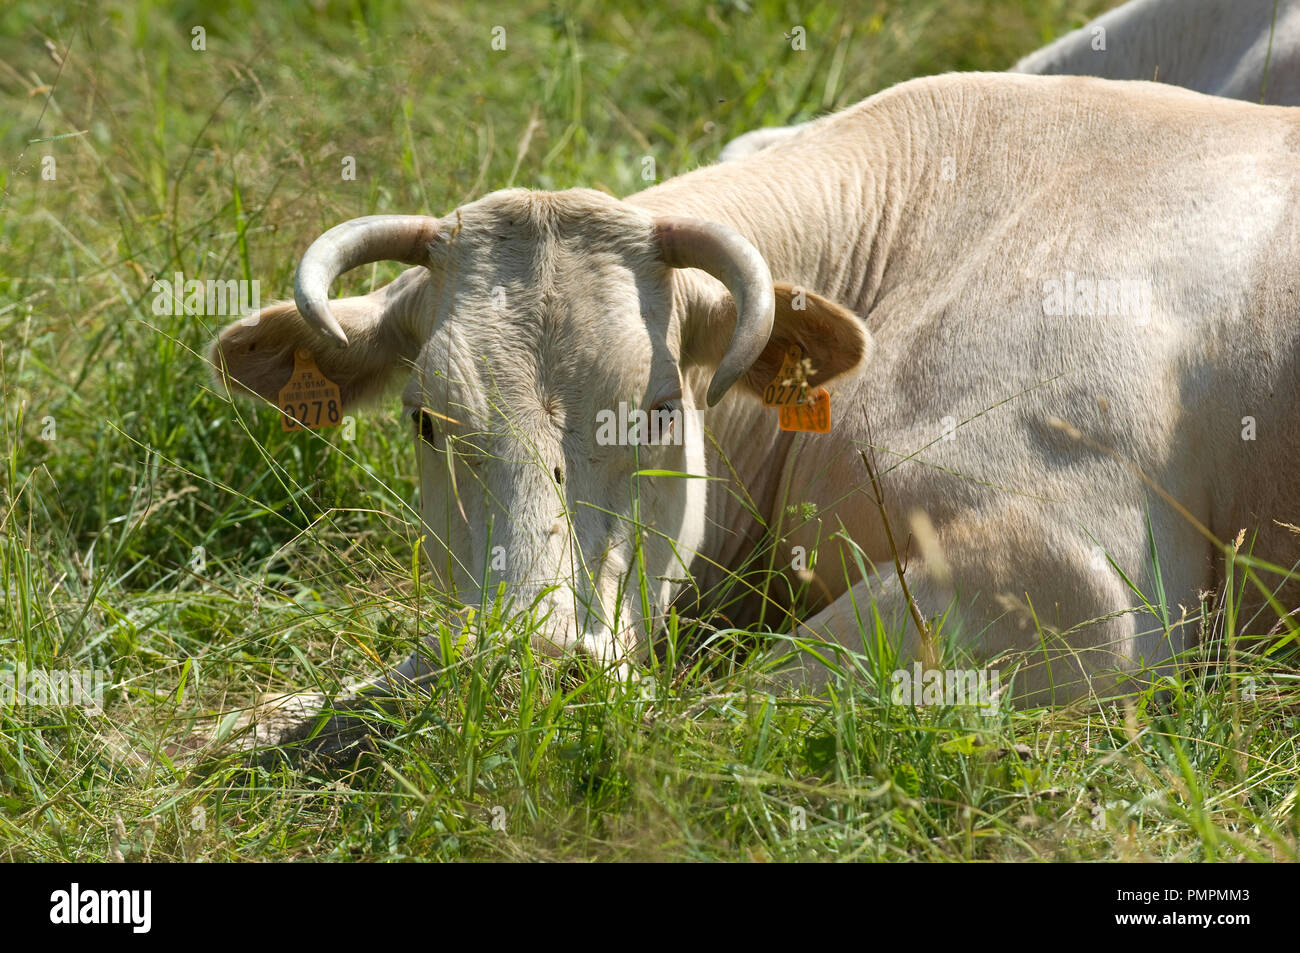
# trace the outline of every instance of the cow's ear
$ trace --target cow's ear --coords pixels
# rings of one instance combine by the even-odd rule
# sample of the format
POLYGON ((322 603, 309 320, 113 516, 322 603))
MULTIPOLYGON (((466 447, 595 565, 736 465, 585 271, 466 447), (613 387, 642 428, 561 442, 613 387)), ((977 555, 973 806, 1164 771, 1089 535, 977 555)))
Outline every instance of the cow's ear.
POLYGON ((381 393, 397 371, 407 368, 414 355, 412 344, 385 322, 382 295, 367 296, 331 300, 331 307, 350 341, 345 348, 307 324, 292 302, 274 304, 225 328, 212 346, 208 355, 218 387, 229 386, 233 392, 260 396, 276 404, 280 392, 294 371, 296 352, 307 351, 322 374, 340 388, 340 396, 345 407, 381 393))
POLYGON ((812 386, 821 386, 852 370, 869 357, 874 343, 862 319, 849 309, 798 286, 778 281, 774 284, 776 303, 773 330, 764 351, 738 382, 759 395, 781 370, 784 358, 792 345, 800 345, 812 368, 808 380, 812 386))

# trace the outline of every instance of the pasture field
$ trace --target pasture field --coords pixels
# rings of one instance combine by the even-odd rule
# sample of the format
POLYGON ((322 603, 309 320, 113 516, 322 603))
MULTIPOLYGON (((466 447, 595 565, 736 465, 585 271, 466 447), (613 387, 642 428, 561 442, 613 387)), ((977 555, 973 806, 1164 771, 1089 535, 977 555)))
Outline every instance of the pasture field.
MULTIPOLYGON (((625 684, 588 671, 557 675, 528 652, 527 624, 483 606, 471 611, 481 648, 461 653, 434 697, 389 717, 374 758, 357 771, 334 772, 217 749, 197 762, 177 745, 209 725, 221 736, 262 693, 328 691, 401 660, 447 616, 421 568, 412 428, 393 399, 359 411, 348 428, 285 434, 272 408, 233 402, 212 382, 202 356, 227 314, 161 314, 154 278, 258 280, 262 302, 290 297, 294 265, 311 239, 340 220, 381 211, 439 214, 495 188, 592 186, 625 195, 703 163, 741 131, 811 118, 909 77, 956 69, 998 69, 1115 4, 1102 0, 863 0, 859 2, 471 3, 364 0, 301 3, 18 0, 0 7, 0 339, 0 677, 69 669, 103 678, 102 711, 0 701, 0 860, 1295 860, 1300 849, 1300 693, 1293 639, 1276 619, 1239 620, 1229 599, 1211 598, 1199 648, 1133 698, 1022 712, 892 703, 887 654, 867 663, 857 679, 819 696, 770 695, 723 637, 704 642, 712 623, 681 618, 644 677, 625 684)), ((352 272, 334 293, 356 293, 397 274, 397 264, 352 272)), ((1152 624, 1181 612, 1152 594, 1152 624)))

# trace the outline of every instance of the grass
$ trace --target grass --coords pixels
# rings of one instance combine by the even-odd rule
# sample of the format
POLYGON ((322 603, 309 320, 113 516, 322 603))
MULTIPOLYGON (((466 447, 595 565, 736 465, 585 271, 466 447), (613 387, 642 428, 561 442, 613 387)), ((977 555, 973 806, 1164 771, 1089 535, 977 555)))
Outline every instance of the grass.
MULTIPOLYGON (((768 695, 750 667, 702 664, 673 638, 652 677, 623 683, 592 675, 558 676, 529 654, 526 622, 480 611, 481 653, 464 653, 435 698, 392 715, 376 769, 332 777, 274 762, 250 769, 234 756, 196 769, 166 752, 200 724, 244 710, 263 692, 323 690, 401 660, 441 617, 415 553, 414 446, 394 402, 357 414, 353 433, 284 434, 269 409, 231 403, 211 387, 200 356, 223 319, 154 314, 151 276, 260 279, 264 301, 288 294, 297 257, 310 239, 339 220, 379 211, 439 213, 505 184, 637 191, 647 154, 661 179, 710 161, 730 137, 760 125, 803 120, 911 76, 952 69, 997 69, 1113 4, 1102 0, 986 0, 803 5, 795 19, 781 2, 416 4, 385 0, 333 4, 17 2, 0 9, 0 132, 7 160, 0 172, 0 449, 0 669, 97 669, 109 673, 103 715, 66 708, 0 707, 0 857, 7 860, 212 859, 1293 859, 1297 858, 1300 686, 1275 641, 1251 642, 1228 605, 1204 625, 1210 638, 1173 673, 1127 701, 984 715, 962 707, 892 705, 885 690, 892 661, 881 651, 856 683, 813 697, 768 695), (797 23, 807 29, 808 52, 793 52, 785 35, 797 23), (506 51, 492 50, 493 26, 505 26, 506 51), (356 179, 343 178, 344 156, 355 157, 356 179)), ((392 278, 396 265, 351 274, 339 295, 392 278)), ((1151 593, 1153 626, 1169 611, 1151 593)))

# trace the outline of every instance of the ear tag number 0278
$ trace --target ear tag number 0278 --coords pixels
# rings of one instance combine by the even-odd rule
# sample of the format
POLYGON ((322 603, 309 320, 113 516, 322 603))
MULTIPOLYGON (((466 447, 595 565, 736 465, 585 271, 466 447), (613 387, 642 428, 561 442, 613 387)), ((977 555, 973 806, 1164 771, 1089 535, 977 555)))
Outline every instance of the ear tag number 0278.
POLYGON ((762 396, 764 405, 778 408, 779 424, 781 430, 827 434, 830 429, 830 394, 824 387, 811 388, 807 381, 809 370, 801 344, 792 344, 785 353, 781 367, 774 379, 765 388, 762 396))
POLYGON ((281 412, 282 430, 289 431, 335 426, 342 423, 340 391, 338 385, 328 379, 319 369, 310 351, 299 349, 294 353, 294 369, 287 383, 279 392, 278 405, 281 412))

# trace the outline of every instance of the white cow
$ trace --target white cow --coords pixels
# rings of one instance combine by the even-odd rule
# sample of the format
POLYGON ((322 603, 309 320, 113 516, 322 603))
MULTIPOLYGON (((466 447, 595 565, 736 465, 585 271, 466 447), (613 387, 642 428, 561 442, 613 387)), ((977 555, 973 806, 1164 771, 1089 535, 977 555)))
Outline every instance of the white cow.
POLYGON ((1113 79, 1149 79, 1215 95, 1274 105, 1300 105, 1300 0, 1132 0, 1016 62, 1011 71, 1044 75, 1087 75, 1113 79))
MULTIPOLYGON (((1300 0, 1132 0, 1016 62, 1010 71, 1042 75, 1085 75, 1113 79, 1142 79, 1155 80, 1215 95, 1278 105, 1300 105, 1300 0)), ((724 147, 717 161, 731 161, 764 148, 805 128, 807 124, 763 128, 739 135, 724 147)))
MULTIPOLYGON (((859 650, 873 604, 907 659, 924 655, 860 454, 872 448, 897 546, 910 549, 905 576, 920 613, 982 659, 1020 653, 1014 691, 1024 702, 1058 702, 1114 687, 1194 640, 1200 595, 1223 580, 1222 542, 1247 529, 1257 553, 1289 568, 1299 555, 1300 476, 1300 110, 1246 104, 1152 83, 1005 74, 954 74, 905 82, 818 124, 817 137, 801 136, 726 166, 707 166, 621 201, 591 190, 496 192, 441 219, 391 215, 346 222, 317 239, 298 268, 295 300, 225 329, 210 358, 244 388, 273 400, 303 348, 351 402, 399 380, 420 441, 422 511, 431 566, 471 605, 484 578, 542 616, 538 647, 623 664, 640 656, 688 573, 708 592, 770 533, 784 582, 768 588, 767 623, 780 626, 788 592, 805 592, 796 632, 859 650), (833 424, 829 434, 784 432, 760 397, 794 344, 808 357, 810 386, 828 386, 833 424), (345 270, 382 258, 416 265, 371 295, 327 301, 329 284, 345 270), (608 420, 636 407, 665 412, 674 429, 651 445, 609 437, 608 420), (1165 625, 1142 606, 1158 589, 1152 546, 1172 619, 1165 625), (817 555, 808 576, 789 559, 795 545, 817 555), (867 560, 868 576, 858 579, 852 551, 867 560)), ((764 606, 755 598, 728 607, 734 622, 753 622, 764 606)), ((827 670, 808 655, 794 677, 817 685, 827 670)), ((419 679, 430 666, 417 654, 397 674, 419 679)))

